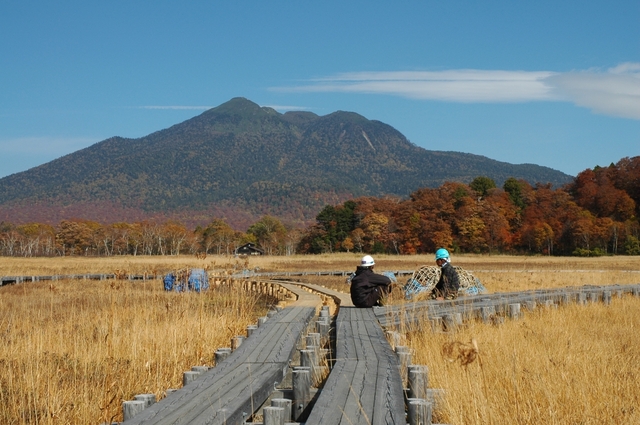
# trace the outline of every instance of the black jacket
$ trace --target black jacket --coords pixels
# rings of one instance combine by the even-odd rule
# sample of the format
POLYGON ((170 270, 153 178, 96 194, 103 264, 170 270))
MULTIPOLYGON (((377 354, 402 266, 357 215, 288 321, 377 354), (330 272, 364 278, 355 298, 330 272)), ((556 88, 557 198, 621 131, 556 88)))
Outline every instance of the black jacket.
POLYGON ((435 296, 440 296, 446 299, 456 298, 458 294, 459 286, 460 286, 458 273, 451 264, 448 262, 442 266, 441 271, 441 275, 439 280, 434 289, 435 296))
POLYGON ((350 291, 353 304, 357 307, 370 307, 375 306, 382 295, 389 292, 391 281, 387 276, 374 273, 369 267, 357 267, 355 274, 351 281, 351 286, 350 291))

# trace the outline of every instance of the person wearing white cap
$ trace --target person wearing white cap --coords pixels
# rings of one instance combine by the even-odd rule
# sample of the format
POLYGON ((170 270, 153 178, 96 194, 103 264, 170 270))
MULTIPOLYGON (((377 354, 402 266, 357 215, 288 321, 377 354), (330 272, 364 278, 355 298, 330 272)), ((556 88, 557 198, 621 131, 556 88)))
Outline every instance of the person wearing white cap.
POLYGON ((376 262, 369 254, 362 257, 360 264, 357 268, 354 276, 351 280, 351 287, 350 291, 353 304, 357 307, 365 308, 380 305, 383 297, 390 292, 391 286, 391 281, 389 277, 374 273, 373 268, 376 262))

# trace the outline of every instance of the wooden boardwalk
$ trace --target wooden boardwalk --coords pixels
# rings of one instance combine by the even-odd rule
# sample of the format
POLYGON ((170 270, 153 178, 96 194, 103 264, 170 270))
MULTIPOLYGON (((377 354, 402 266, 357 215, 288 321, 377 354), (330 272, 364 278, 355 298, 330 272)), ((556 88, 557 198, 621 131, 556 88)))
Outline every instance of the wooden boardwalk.
POLYGON ((406 424, 403 389, 398 360, 387 340, 371 309, 364 309, 352 307, 341 307, 336 320, 336 349, 335 364, 307 421, 307 425, 322 424, 366 425, 371 424, 406 424))
POLYGON ((170 394, 165 398, 147 408, 123 424, 155 424, 159 425, 178 424, 242 424, 244 420, 260 407, 272 392, 277 384, 281 383, 289 368, 289 363, 296 349, 296 345, 321 303, 320 298, 292 285, 282 284, 296 295, 298 300, 271 317, 249 337, 224 361, 181 389, 170 394))
POLYGON ((632 294, 638 296, 640 292, 640 284, 624 285, 585 286, 513 292, 509 293, 496 293, 462 297, 449 301, 428 300, 404 303, 400 305, 381 307, 374 307, 374 313, 383 327, 395 327, 401 324, 407 328, 429 320, 437 326, 437 322, 441 321, 446 326, 447 321, 455 321, 459 322, 467 320, 480 319, 486 322, 499 318, 518 316, 522 310, 532 310, 536 308, 549 307, 572 303, 585 304, 591 302, 599 302, 610 303, 612 296, 622 296, 626 294, 632 294))
POLYGON ((316 292, 332 296, 340 306, 335 322, 335 344, 334 365, 306 421, 307 425, 322 424, 365 425, 406 424, 404 394, 397 356, 385 337, 384 333, 371 308, 354 308, 350 295, 311 284, 298 284, 316 292))

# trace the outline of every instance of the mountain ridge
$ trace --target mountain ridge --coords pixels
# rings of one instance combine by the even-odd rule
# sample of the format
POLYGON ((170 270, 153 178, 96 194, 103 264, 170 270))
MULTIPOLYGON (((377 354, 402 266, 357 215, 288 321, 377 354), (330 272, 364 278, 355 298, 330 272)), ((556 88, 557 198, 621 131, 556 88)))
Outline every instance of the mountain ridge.
POLYGON ((510 176, 529 181, 561 185, 572 181, 572 177, 551 168, 530 164, 508 164, 479 155, 442 151, 428 151, 410 142, 396 129, 380 121, 370 120, 355 112, 338 111, 322 116, 307 111, 294 111, 281 114, 269 107, 261 107, 245 98, 234 98, 195 117, 140 138, 113 137, 29 170, 0 179, 0 220, 19 222, 45 217, 54 222, 68 217, 64 210, 85 211, 86 217, 111 217, 108 221, 127 220, 135 210, 135 217, 189 217, 223 213, 229 221, 239 227, 248 226, 247 221, 265 214, 275 215, 295 223, 309 223, 326 203, 337 203, 359 196, 392 196, 405 197, 420 187, 436 187, 447 181, 469 182, 479 175, 491 176, 499 185, 510 176), (39 205, 39 211, 28 211, 25 205, 39 205), (103 205, 102 211, 92 211, 91 205, 103 205))

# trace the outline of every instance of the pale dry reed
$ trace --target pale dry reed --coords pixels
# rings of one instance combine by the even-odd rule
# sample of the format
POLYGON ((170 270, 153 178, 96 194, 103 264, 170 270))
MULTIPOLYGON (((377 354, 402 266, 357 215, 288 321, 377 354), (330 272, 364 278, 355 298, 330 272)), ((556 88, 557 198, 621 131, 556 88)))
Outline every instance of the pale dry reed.
MULTIPOLYGON (((210 364, 216 348, 229 345, 230 338, 241 333, 267 310, 258 298, 233 290, 211 291, 201 294, 164 293, 160 281, 59 281, 28 283, 0 288, 0 424, 100 423, 120 419, 121 403, 136 394, 150 392, 162 397, 165 389, 181 387, 182 373, 195 365, 210 364)), ((473 322, 455 334, 410 333, 415 362, 430 366, 433 386, 446 389, 447 397, 440 419, 455 424, 558 423, 639 423, 637 379, 639 311, 638 299, 614 299, 612 305, 569 306, 527 314, 524 319, 495 327, 473 322), (474 354, 474 338, 479 351, 474 354)), ((3 258, 0 262, 0 276, 111 273, 118 270, 134 274, 163 274, 171 270, 197 267, 225 275, 242 270, 277 271, 354 271, 362 254, 351 254, 281 257, 177 257, 43 258, 3 258)), ((568 258, 489 256, 453 256, 454 264, 472 271, 491 292, 593 284, 640 283, 638 257, 568 258)), ((433 255, 401 256, 376 255, 376 271, 412 270, 433 263, 433 255)), ((311 276, 299 278, 346 292, 350 289, 343 277, 311 276)), ((392 303, 404 302, 398 293, 392 303)))
POLYGON ((86 424, 121 420, 121 403, 140 393, 153 393, 161 399, 166 389, 182 387, 182 373, 197 365, 212 365, 215 349, 229 346, 232 336, 246 334, 246 325, 255 324, 257 316, 266 314, 266 307, 256 295, 241 293, 240 287, 215 289, 201 293, 165 293, 161 281, 58 281, 47 283, 28 283, 0 288, 0 361, 2 368, 0 379, 0 424, 86 424))
POLYGON ((640 340, 637 336, 640 326, 640 299, 627 294, 623 299, 614 298, 611 305, 595 304, 562 306, 558 308, 540 308, 518 320, 509 320, 499 325, 490 325, 479 322, 470 322, 456 332, 432 333, 429 324, 422 325, 424 330, 411 332, 406 335, 408 345, 413 351, 413 363, 428 365, 431 387, 444 389, 446 396, 435 413, 435 419, 441 423, 462 424, 607 424, 640 424, 640 340))

